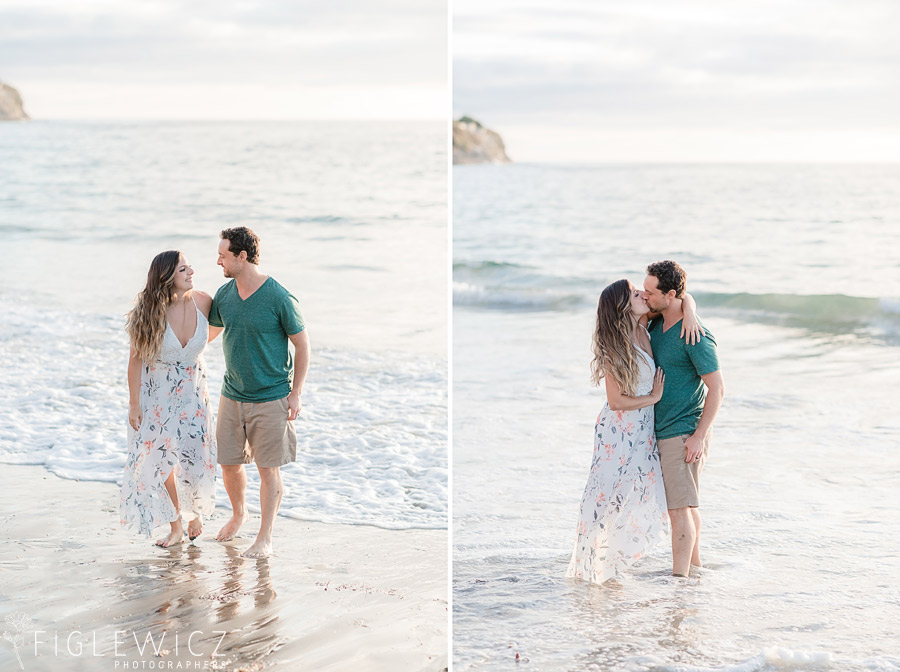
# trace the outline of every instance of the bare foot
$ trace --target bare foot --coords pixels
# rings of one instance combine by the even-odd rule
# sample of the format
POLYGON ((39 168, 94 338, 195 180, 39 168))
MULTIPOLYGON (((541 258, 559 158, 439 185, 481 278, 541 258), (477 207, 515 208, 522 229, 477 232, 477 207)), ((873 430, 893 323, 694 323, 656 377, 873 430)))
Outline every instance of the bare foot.
POLYGON ((156 541, 155 545, 162 548, 167 548, 182 543, 184 534, 180 521, 177 525, 172 524, 172 528, 169 535, 156 541))
POLYGON ((618 575, 609 579, 602 583, 603 587, 608 589, 621 590, 624 588, 624 584, 622 580, 618 575))
POLYGON ((216 538, 219 542, 229 541, 233 539, 243 524, 248 520, 249 515, 245 513, 242 516, 235 514, 232 517, 220 530, 216 538))
POLYGON ((202 518, 198 515, 196 518, 189 522, 188 527, 188 536, 191 541, 199 537, 202 532, 202 518))
POLYGON ((262 540, 258 537, 254 544, 241 554, 242 557, 251 558, 263 558, 272 554, 272 545, 270 540, 262 540))

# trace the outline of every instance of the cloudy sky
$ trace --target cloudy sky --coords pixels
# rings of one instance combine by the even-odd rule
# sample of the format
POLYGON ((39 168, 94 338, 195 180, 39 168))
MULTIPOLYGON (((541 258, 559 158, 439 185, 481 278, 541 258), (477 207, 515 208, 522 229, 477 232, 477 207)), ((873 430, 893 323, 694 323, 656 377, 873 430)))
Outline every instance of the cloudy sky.
POLYGON ((219 119, 377 118, 384 119, 446 118, 449 102, 447 87, 448 51, 448 0, 244 0, 0 0, 0 80, 18 88, 31 115, 38 118, 219 119))
POLYGON ((900 161, 900 3, 895 0, 631 0, 627 2, 604 0, 453 0, 453 115, 469 114, 501 133, 514 160, 534 161, 900 161))

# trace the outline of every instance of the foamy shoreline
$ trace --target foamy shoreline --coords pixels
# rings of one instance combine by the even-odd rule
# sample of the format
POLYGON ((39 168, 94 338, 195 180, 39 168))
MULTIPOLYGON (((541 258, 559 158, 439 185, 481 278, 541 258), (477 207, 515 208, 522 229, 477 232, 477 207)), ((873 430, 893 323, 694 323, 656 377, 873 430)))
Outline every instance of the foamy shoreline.
POLYGON ((275 529, 275 556, 262 560, 241 559, 240 552, 250 544, 259 520, 254 516, 235 541, 220 545, 213 536, 228 514, 219 508, 196 543, 164 550, 118 525, 117 488, 107 483, 64 480, 49 473, 42 467, 3 464, 4 484, 0 499, 0 617, 23 614, 32 620, 18 630, 6 621, 3 630, 23 636, 18 648, 12 641, 0 640, 0 667, 20 670, 19 658, 25 670, 211 669, 440 670, 447 668, 447 532, 440 530, 391 531, 365 526, 312 523, 278 517, 275 529))

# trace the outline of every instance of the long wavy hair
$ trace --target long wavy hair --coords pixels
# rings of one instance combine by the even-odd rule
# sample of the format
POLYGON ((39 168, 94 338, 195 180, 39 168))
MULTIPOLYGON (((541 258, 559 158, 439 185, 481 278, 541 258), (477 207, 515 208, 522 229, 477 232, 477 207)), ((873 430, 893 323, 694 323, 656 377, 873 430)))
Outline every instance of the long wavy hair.
POLYGON ((131 346, 144 362, 152 362, 159 356, 167 324, 167 310, 173 299, 174 278, 181 256, 180 250, 169 250, 159 254, 152 260, 148 273, 146 285, 136 298, 134 308, 128 313, 125 328, 130 338, 131 346))
POLYGON ((628 280, 622 279, 611 284, 602 291, 598 304, 596 326, 593 336, 592 349, 594 356, 591 366, 591 378, 593 383, 599 386, 604 376, 611 376, 618 384, 624 395, 631 396, 635 394, 639 379, 638 354, 632 340, 634 325, 631 304, 631 295, 632 287, 628 280))

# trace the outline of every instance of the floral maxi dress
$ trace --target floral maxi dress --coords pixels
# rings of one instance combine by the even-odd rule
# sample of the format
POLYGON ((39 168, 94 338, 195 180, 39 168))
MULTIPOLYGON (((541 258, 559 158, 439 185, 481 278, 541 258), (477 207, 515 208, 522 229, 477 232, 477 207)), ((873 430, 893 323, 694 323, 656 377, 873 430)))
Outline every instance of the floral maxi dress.
POLYGON ((173 521, 182 513, 188 520, 212 513, 215 506, 216 468, 216 445, 211 429, 213 419, 207 387, 205 364, 202 355, 208 340, 209 326, 206 318, 198 308, 195 333, 183 348, 172 329, 167 325, 159 358, 151 364, 144 363, 141 375, 140 402, 143 415, 138 431, 128 426, 128 451, 120 499, 120 518, 123 525, 137 528, 140 533, 149 536, 155 527, 173 521), (173 469, 180 511, 176 512, 164 484, 173 469))
MULTIPOLYGON (((654 411, 652 405, 633 411, 612 411, 606 403, 597 419, 591 468, 582 501, 574 549, 566 576, 600 584, 616 576, 647 553, 651 547, 666 536, 668 525, 665 494, 654 430, 654 411)), ((649 394, 652 389, 655 366, 651 356, 638 347, 641 356, 639 381, 636 396, 649 394)))

